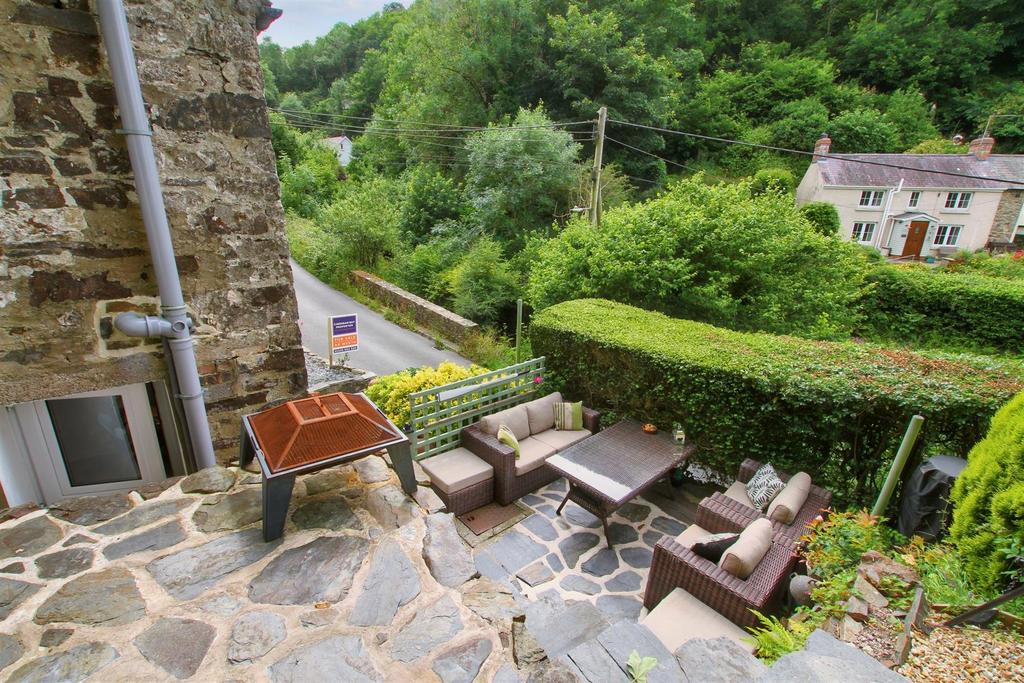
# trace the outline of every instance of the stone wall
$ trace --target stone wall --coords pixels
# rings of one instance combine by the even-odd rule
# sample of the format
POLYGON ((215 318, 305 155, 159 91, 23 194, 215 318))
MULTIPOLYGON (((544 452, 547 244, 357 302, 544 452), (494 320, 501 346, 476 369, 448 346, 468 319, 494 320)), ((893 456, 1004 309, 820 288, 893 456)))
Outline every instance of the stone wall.
MULTIPOLYGON (((0 0, 0 371, 0 406, 167 377, 159 343, 127 338, 111 330, 111 317, 124 310, 155 311, 159 302, 124 140, 116 131, 120 122, 93 3, 85 0, 58 3, 27 0, 0 0)), ((126 4, 144 96, 151 113, 154 144, 185 297, 198 323, 197 351, 218 459, 235 457, 240 414, 305 392, 306 378, 293 288, 254 25, 265 4, 259 0, 131 0, 126 4)))
POLYGON ((1021 209, 1024 204, 1024 190, 1018 189, 1009 189, 1002 193, 996 211, 989 237, 989 243, 1009 243, 1013 242, 1018 220, 1021 215, 1021 209))
POLYGON ((370 297, 383 303, 390 308, 410 316, 420 325, 452 341, 461 342, 470 334, 478 330, 477 324, 427 300, 422 298, 376 276, 362 271, 351 271, 350 278, 355 287, 370 297))

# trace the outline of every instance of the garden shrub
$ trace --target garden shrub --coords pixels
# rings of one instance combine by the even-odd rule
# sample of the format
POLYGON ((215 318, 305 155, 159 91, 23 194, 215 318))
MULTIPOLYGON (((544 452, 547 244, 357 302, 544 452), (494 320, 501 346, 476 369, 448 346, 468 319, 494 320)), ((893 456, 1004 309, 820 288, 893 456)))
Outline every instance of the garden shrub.
POLYGON ((965 561, 968 573, 977 586, 996 592, 1008 582, 1003 573, 1011 569, 1004 548, 999 547, 1001 538, 1024 539, 1024 393, 1018 395, 996 414, 986 437, 970 451, 966 468, 957 479, 952 495, 954 510, 951 537, 965 561))
POLYGON ((810 202, 801 206, 800 211, 804 216, 819 233, 827 237, 834 237, 838 235, 841 227, 841 221, 836 207, 832 204, 828 202, 810 202))
POLYGON ((962 347, 1018 353, 1024 345, 1024 282, 967 274, 947 273, 920 265, 914 266, 883 265, 873 269, 867 279, 875 286, 865 299, 862 332, 877 339, 944 345, 958 344, 962 347))
POLYGON ((757 171, 751 180, 750 190, 753 195, 761 195, 771 191, 788 194, 794 192, 796 185, 795 175, 790 170, 783 168, 765 168, 757 171))
POLYGON ((739 333, 603 300, 579 300, 558 304, 534 315, 530 327, 534 353, 547 357, 547 366, 567 393, 598 407, 666 427, 679 421, 698 442, 700 462, 730 477, 746 457, 772 462, 785 471, 809 471, 818 483, 834 490, 837 505, 870 503, 913 413, 926 417, 920 447, 939 446, 963 455, 983 433, 998 407, 1024 386, 1024 376, 1019 367, 981 358, 914 353, 864 344, 823 342, 763 334, 739 333))
POLYGON ((993 255, 983 251, 969 252, 964 251, 958 254, 957 258, 944 267, 944 272, 968 273, 1012 280, 1024 280, 1024 252, 1018 252, 1011 254, 1005 254, 993 255))
POLYGON ((391 421, 401 428, 410 420, 408 396, 413 393, 468 378, 487 371, 478 366, 463 367, 451 362, 443 362, 436 368, 426 366, 416 369, 412 368, 389 375, 378 377, 368 387, 365 393, 391 421))
POLYGON ((501 309, 514 300, 516 292, 515 279, 502 252, 501 245, 493 238, 484 235, 475 243, 459 264, 446 274, 454 312, 481 324, 494 324, 501 309))

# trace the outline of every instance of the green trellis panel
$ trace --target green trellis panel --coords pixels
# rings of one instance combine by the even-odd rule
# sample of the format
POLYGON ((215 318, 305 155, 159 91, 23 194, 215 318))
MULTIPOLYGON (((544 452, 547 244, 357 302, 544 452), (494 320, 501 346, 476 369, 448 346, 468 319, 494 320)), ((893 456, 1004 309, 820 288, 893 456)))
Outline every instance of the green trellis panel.
POLYGON ((418 460, 452 449, 459 445, 461 429, 472 424, 482 417, 533 398, 539 386, 535 378, 542 377, 545 369, 545 359, 541 357, 438 387, 409 395, 411 432, 410 437, 413 456, 418 460))

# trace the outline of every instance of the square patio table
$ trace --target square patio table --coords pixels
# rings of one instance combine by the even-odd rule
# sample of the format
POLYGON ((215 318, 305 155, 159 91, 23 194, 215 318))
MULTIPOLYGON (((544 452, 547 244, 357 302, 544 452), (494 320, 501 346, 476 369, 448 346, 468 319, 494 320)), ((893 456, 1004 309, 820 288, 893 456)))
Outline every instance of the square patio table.
POLYGON ((674 468, 685 463, 697 448, 692 444, 683 445, 677 442, 670 432, 645 433, 640 423, 634 420, 624 420, 583 440, 548 458, 546 464, 568 480, 569 491, 556 512, 560 514, 566 503, 571 500, 600 518, 604 527, 608 548, 612 547, 607 520, 608 516, 665 476, 674 468))

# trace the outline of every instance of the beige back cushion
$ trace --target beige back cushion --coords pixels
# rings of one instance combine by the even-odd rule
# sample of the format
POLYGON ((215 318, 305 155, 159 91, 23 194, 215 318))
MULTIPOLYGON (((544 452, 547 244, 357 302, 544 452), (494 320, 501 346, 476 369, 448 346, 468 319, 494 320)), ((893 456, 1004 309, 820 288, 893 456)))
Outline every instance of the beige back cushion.
POLYGON ((511 430, 517 439, 521 441, 530 436, 530 431, 528 417, 526 409, 522 404, 481 418, 479 422, 482 430, 487 434, 496 435, 501 424, 507 425, 511 430))
POLYGON ((554 428, 554 413, 552 405, 563 401, 560 392, 555 392, 548 395, 524 404, 527 412, 530 434, 536 434, 554 428))
POLYGON ((759 518, 742 531, 737 541, 724 552, 718 566, 733 575, 741 579, 747 579, 761 561, 770 548, 772 540, 772 524, 767 518, 759 518))
POLYGON ((810 476, 804 472, 799 472, 793 475, 782 491, 778 493, 769 506, 767 512, 769 519, 787 525, 792 523, 805 502, 810 492, 811 480, 810 476))

